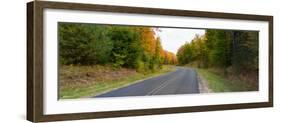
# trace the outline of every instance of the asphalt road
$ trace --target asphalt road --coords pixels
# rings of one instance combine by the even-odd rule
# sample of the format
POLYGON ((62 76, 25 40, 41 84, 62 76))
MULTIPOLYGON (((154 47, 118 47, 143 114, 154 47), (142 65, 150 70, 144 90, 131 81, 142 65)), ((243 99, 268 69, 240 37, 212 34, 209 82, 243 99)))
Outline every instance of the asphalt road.
POLYGON ((178 67, 176 67, 176 70, 172 72, 162 75, 144 80, 128 86, 115 90, 96 96, 94 97, 114 97, 133 96, 137 96, 156 95, 163 95, 182 94, 186 94, 199 93, 196 71, 190 68, 178 67))

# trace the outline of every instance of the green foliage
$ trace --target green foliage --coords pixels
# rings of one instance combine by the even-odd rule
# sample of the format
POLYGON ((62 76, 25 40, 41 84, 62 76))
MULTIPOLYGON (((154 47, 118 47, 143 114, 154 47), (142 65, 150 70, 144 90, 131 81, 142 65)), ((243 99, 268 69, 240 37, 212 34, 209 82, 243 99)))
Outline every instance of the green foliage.
POLYGON ((250 31, 240 31, 218 30, 206 30, 206 34, 202 36, 196 35, 192 41, 181 46, 178 51, 177 54, 179 64, 187 64, 196 62, 198 67, 204 68, 211 67, 218 67, 223 68, 227 75, 227 68, 232 67, 238 74, 242 69, 245 71, 250 70, 258 70, 258 32, 250 31))
POLYGON ((136 71, 139 72, 144 73, 146 69, 147 70, 146 66, 145 68, 145 63, 143 61, 139 60, 137 60, 136 63, 135 67, 136 65, 136 71))
POLYGON ((114 62, 113 63, 113 67, 116 68, 121 68, 125 63, 126 54, 120 54, 113 52, 114 62))
POLYGON ((150 70, 154 71, 162 67, 162 64, 174 64, 177 62, 175 54, 163 50, 160 38, 155 36, 155 32, 157 29, 148 27, 116 26, 105 25, 87 24, 63 23, 59 23, 59 54, 60 64, 65 65, 73 64, 76 65, 84 65, 107 64, 112 64, 115 68, 119 68, 124 67, 136 69, 142 72, 150 71, 150 70))
POLYGON ((258 32, 249 32, 235 31, 237 32, 233 32, 233 36, 235 37, 233 41, 233 57, 232 62, 234 67, 235 65, 235 70, 240 73, 241 69, 256 70, 258 70, 258 32))
POLYGON ((140 58, 142 54, 142 48, 140 47, 140 43, 141 39, 140 38, 140 34, 136 28, 132 27, 118 26, 114 26, 116 27, 112 27, 108 36, 110 37, 110 39, 114 42, 114 46, 112 50, 113 53, 116 53, 112 55, 113 61, 112 60, 113 63, 120 62, 121 59, 117 57, 122 56, 122 60, 124 63, 120 66, 123 67, 136 68, 137 62, 140 58))
MULTIPOLYGON (((208 48, 210 53, 209 56, 211 65, 225 68, 230 64, 230 60, 229 59, 231 55, 229 51, 230 51, 230 42, 228 33, 230 32, 222 30, 221 30, 217 30, 213 32, 212 31, 213 35, 212 36, 208 36, 212 38, 208 39, 207 38, 208 42, 212 42, 212 47, 208 48)), ((208 34, 208 29, 207 32, 208 34)))
POLYGON ((104 64, 109 62, 109 60, 111 52, 110 52, 113 47, 112 41, 108 39, 107 32, 107 26, 103 26, 86 24, 77 24, 63 23, 59 23, 59 48, 60 63, 63 64, 80 64, 84 65, 95 64, 104 64))

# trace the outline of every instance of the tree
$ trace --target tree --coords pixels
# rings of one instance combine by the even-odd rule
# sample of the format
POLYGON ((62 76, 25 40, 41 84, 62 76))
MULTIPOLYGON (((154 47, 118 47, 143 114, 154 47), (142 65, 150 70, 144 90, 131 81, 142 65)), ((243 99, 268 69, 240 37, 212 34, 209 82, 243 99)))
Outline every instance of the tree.
POLYGON ((126 67, 135 68, 137 67, 137 63, 141 56, 143 51, 141 50, 143 50, 140 46, 141 37, 140 36, 139 31, 137 28, 121 26, 114 26, 116 27, 112 27, 111 31, 109 32, 109 36, 113 43, 112 56, 112 62, 116 64, 114 65, 117 67, 126 67), (119 64, 119 63, 123 63, 124 64, 119 64))
POLYGON ((83 65, 94 64, 104 64, 109 62, 109 58, 111 53, 111 49, 113 48, 112 42, 108 39, 107 33, 108 27, 99 25, 83 24, 63 23, 59 23, 59 37, 60 63, 63 64, 79 64, 83 65))
POLYGON ((242 68, 243 69, 252 70, 257 70, 258 68, 258 32, 254 32, 248 31, 247 32, 243 31, 234 31, 232 32, 233 40, 233 49, 232 60, 232 64, 237 72, 240 72, 242 68))
POLYGON ((162 59, 164 58, 161 58, 161 52, 163 52, 163 49, 161 43, 161 39, 158 37, 156 40, 155 53, 153 61, 155 62, 155 64, 159 65, 157 66, 158 68, 161 67, 162 63, 162 59))
POLYGON ((213 34, 213 37, 210 38, 208 42, 212 42, 212 49, 210 49, 210 61, 212 64, 213 65, 219 67, 223 67, 226 71, 227 66, 231 65, 230 64, 231 55, 230 50, 231 45, 230 44, 229 32, 228 31, 220 30, 215 30, 213 34))

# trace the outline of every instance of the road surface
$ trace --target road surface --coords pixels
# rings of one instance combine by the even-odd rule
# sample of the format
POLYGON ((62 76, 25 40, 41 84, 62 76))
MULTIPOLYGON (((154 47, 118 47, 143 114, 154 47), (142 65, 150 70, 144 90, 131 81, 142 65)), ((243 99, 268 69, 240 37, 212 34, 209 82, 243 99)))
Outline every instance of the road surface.
POLYGON ((157 95, 163 95, 182 94, 186 94, 199 93, 197 78, 197 76, 195 70, 188 68, 180 67, 176 67, 176 70, 172 72, 162 75, 141 81, 131 85, 114 90, 94 97, 113 97, 132 96, 136 96, 157 95))

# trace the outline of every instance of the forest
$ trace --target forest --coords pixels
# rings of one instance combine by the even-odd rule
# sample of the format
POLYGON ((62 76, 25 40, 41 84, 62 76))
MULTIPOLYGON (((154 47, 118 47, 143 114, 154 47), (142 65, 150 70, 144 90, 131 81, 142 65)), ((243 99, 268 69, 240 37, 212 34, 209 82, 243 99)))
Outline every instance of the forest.
POLYGON ((108 25, 84 24, 66 23, 59 23, 59 45, 60 55, 59 53, 60 64, 65 65, 82 65, 111 64, 114 68, 118 68, 122 67, 135 69, 140 72, 141 71, 145 71, 156 70, 160 68, 164 64, 176 64, 177 60, 176 55, 163 49, 161 43, 161 39, 155 35, 155 31, 157 31, 157 28, 145 27, 128 26, 108 25))
POLYGON ((178 49, 177 56, 179 64, 183 65, 190 64, 198 68, 217 68, 221 70, 224 76, 239 76, 246 79, 247 81, 251 81, 257 84, 258 76, 258 31, 245 31, 225 30, 221 30, 207 29, 204 35, 196 35, 192 41, 183 45, 178 49))

